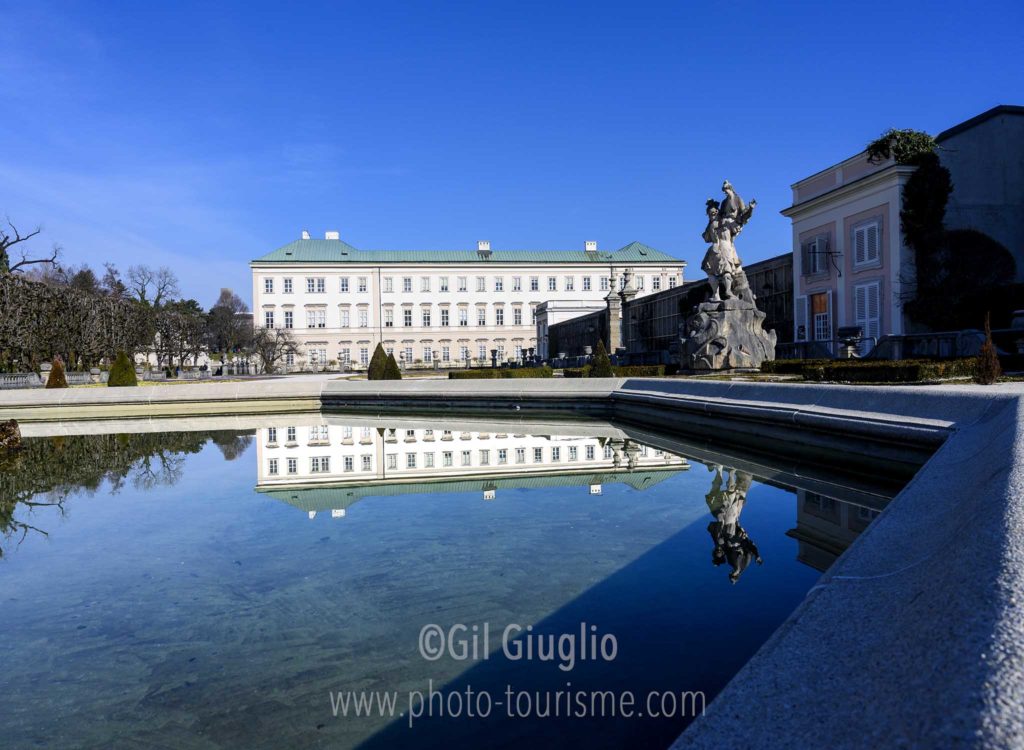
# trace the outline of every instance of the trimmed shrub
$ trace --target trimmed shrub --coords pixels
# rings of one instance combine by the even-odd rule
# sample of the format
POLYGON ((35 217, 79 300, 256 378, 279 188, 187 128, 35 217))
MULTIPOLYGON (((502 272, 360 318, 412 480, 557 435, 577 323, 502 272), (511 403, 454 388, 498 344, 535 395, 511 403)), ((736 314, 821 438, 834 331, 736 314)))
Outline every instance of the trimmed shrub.
POLYGON ((553 378, 553 369, 547 366, 527 368, 496 368, 469 370, 451 370, 448 374, 449 379, 504 379, 527 378, 553 378))
POLYGON ((125 387, 138 385, 135 370, 133 365, 127 354, 123 351, 119 351, 113 364, 110 371, 107 383, 108 387, 125 387))
POLYGON ((367 380, 381 380, 385 379, 385 373, 387 365, 387 355, 384 350, 382 344, 378 343, 370 360, 367 372, 367 380))
POLYGON ((999 359, 992 339, 990 321, 990 314, 986 313, 984 326, 985 334, 985 340, 977 356, 974 376, 975 382, 985 385, 994 384, 1002 374, 999 359))
POLYGON ((382 380, 402 380, 402 375, 400 369, 393 353, 387 355, 382 380))
MULTIPOLYGON (((672 365, 631 365, 629 366, 612 366, 610 375, 605 377, 660 377, 673 374, 678 371, 678 366, 672 365)), ((593 365, 586 365, 581 368, 569 368, 563 369, 563 377, 574 378, 599 377, 592 374, 593 365)))
POLYGON ((46 389, 55 388, 69 388, 62 361, 60 357, 54 357, 52 367, 45 385, 46 389))
POLYGON ((773 374, 800 374, 805 367, 823 365, 835 361, 830 359, 789 359, 787 360, 776 360, 763 362, 760 369, 762 373, 773 374))
POLYGON ((933 381, 949 378, 975 376, 978 361, 974 358, 963 358, 946 360, 834 360, 821 364, 806 366, 801 372, 804 380, 817 382, 828 381, 882 383, 913 383, 933 381))
POLYGON ((593 360, 589 367, 589 377, 613 377, 612 365, 602 340, 599 340, 593 360))

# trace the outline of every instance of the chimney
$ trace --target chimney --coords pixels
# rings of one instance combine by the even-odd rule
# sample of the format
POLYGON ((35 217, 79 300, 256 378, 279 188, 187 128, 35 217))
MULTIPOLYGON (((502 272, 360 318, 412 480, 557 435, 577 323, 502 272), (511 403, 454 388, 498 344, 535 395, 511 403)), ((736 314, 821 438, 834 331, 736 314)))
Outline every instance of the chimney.
POLYGON ((340 232, 335 230, 336 231, 326 231, 325 236, 325 240, 340 240, 340 232))
POLYGON ((310 239, 310 234, 308 230, 302 230, 301 235, 301 239, 306 240, 310 239))
POLYGON ((597 254, 597 241, 585 241, 585 251, 589 254, 597 254))
POLYGON ((489 252, 491 249, 489 241, 478 241, 478 251, 483 252, 489 252))

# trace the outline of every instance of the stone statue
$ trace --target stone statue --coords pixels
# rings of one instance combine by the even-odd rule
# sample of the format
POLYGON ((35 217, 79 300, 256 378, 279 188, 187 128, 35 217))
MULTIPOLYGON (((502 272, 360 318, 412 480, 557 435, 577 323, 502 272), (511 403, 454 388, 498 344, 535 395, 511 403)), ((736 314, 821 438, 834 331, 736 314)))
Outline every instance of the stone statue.
POLYGON ((735 240, 752 216, 757 201, 745 203, 726 179, 722 187, 725 197, 720 202, 710 198, 706 203, 707 225, 701 237, 710 244, 700 265, 707 274, 712 293, 709 301, 699 305, 681 333, 681 367, 691 370, 758 369, 763 361, 774 359, 776 336, 775 331, 765 332, 761 326, 766 315, 757 309, 754 297, 735 246, 735 240))

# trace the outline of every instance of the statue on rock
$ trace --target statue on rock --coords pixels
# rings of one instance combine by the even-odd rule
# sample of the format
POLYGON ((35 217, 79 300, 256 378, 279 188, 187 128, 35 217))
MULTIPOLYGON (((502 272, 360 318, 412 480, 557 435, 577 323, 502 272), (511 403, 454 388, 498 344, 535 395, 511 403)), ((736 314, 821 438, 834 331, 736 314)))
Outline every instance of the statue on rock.
POLYGON ((707 224, 702 236, 709 245, 700 268, 707 273, 712 293, 709 301, 698 306, 694 314, 687 322, 681 343, 681 367, 692 370, 755 369, 764 361, 774 359, 776 333, 763 331, 764 313, 758 310, 735 245, 735 239, 752 216, 757 201, 746 204, 726 179, 722 187, 725 197, 720 202, 710 198, 706 203, 707 224))

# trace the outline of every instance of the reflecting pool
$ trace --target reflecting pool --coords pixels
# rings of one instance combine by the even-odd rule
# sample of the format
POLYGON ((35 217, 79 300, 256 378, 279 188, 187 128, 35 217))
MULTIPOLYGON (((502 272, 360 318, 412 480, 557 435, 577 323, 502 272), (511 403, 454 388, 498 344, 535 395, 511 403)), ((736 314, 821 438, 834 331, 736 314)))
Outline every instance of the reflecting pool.
POLYGON ((680 449, 671 442, 603 423, 549 425, 366 419, 342 415, 275 416, 244 428, 228 420, 219 429, 110 434, 111 426, 37 428, 22 452, 4 457, 0 467, 0 686, 4 747, 339 748, 667 746, 794 609, 822 572, 878 513, 894 489, 801 479, 726 455, 680 449))

